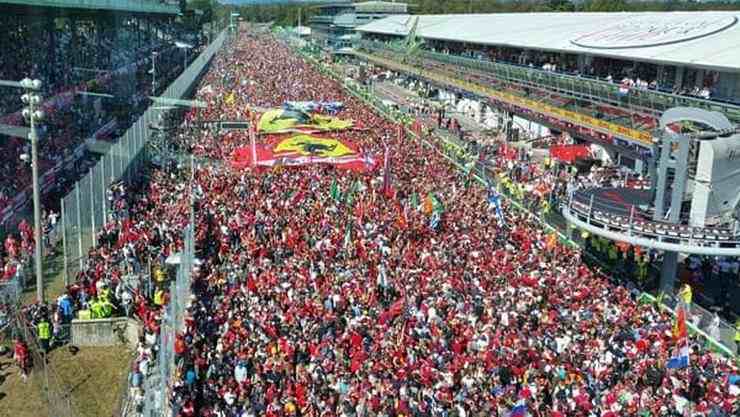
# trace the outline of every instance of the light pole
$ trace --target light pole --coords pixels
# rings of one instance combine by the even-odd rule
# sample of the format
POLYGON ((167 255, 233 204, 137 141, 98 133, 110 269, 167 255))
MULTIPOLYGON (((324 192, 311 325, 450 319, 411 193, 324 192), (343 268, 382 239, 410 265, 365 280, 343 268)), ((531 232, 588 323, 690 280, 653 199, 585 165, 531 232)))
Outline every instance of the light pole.
POLYGON ((236 32, 236 27, 234 23, 234 18, 240 16, 240 13, 234 12, 233 11, 230 15, 230 25, 229 27, 232 32, 236 32))
POLYGON ((44 303, 44 293, 41 232, 41 209, 39 183, 38 154, 38 138, 36 130, 36 123, 42 121, 44 117, 43 111, 37 109, 41 101, 40 95, 34 93, 42 87, 41 81, 37 79, 33 80, 26 78, 19 83, 27 91, 22 97, 23 103, 27 106, 23 109, 22 113, 25 119, 29 121, 30 125, 30 129, 29 138, 31 142, 31 159, 33 191, 35 252, 34 256, 37 293, 37 299, 39 303, 44 303))
POLYGON ((152 76, 152 96, 156 95, 156 69, 155 62, 157 55, 156 51, 152 51, 152 66, 151 70, 152 76))

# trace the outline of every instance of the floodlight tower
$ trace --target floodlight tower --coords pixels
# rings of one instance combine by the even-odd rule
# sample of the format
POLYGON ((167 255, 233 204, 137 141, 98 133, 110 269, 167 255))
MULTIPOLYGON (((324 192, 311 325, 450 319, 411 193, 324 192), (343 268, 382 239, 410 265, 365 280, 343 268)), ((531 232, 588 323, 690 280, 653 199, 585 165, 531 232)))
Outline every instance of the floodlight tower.
POLYGON ((26 92, 21 97, 23 102, 26 106, 22 112, 23 117, 30 123, 30 131, 28 139, 31 141, 31 158, 33 197, 34 219, 34 229, 35 251, 34 256, 37 293, 37 299, 40 303, 44 302, 43 267, 42 261, 41 222, 41 206, 40 199, 38 157, 38 135, 36 129, 36 124, 44 119, 44 112, 38 108, 41 102, 41 97, 35 92, 41 89, 42 84, 41 80, 25 78, 20 82, 21 86, 26 92))

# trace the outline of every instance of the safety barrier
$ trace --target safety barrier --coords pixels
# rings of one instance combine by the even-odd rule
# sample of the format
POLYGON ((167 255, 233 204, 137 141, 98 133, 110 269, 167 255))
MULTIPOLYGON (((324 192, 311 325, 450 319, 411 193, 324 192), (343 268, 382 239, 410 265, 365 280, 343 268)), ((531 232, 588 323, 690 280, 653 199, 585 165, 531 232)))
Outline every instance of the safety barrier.
MULTIPOLYGON (((157 343, 158 347, 153 369, 150 375, 146 375, 142 384, 143 392, 143 398, 133 398, 131 393, 121 401, 121 417, 126 417, 130 415, 141 415, 149 417, 159 416, 161 417, 177 415, 178 410, 173 409, 169 399, 172 394, 173 380, 178 370, 178 365, 175 353, 175 343, 177 334, 183 330, 186 311, 190 304, 191 294, 191 280, 193 269, 197 264, 195 256, 195 219, 194 206, 191 200, 191 208, 189 224, 184 230, 183 239, 183 248, 179 255, 177 271, 175 280, 169 284, 169 300, 163 311, 157 343)), ((228 32, 223 32, 203 54, 208 54, 199 67, 197 76, 201 74, 207 64, 223 45, 229 35, 228 32)), ((194 177, 195 159, 190 156, 191 182, 194 177)), ((197 77, 193 77, 187 85, 187 90, 192 87, 197 77)), ((183 92, 176 98, 180 98, 186 90, 182 90, 183 92)))

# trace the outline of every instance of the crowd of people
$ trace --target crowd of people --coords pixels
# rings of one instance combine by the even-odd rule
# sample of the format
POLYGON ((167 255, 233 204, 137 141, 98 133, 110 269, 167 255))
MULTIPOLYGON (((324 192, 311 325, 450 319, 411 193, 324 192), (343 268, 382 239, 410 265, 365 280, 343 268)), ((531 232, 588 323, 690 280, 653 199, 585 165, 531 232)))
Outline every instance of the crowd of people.
MULTIPOLYGON (((694 415, 731 417, 739 412, 737 368, 727 359, 708 352, 699 340, 692 339, 690 365, 682 369, 665 368, 678 347, 672 334, 673 320, 667 312, 636 302, 630 292, 584 266, 578 251, 560 243, 533 218, 501 201, 502 216, 491 206, 490 191, 473 185, 435 150, 396 133, 398 126, 375 113, 272 36, 242 33, 233 46, 215 58, 196 95, 208 108, 192 110, 174 137, 180 146, 207 161, 190 174, 184 166, 153 167, 146 182, 111 189, 112 218, 103 229, 75 284, 51 307, 33 316, 36 327, 42 320, 63 323, 67 314, 113 309, 136 317, 145 323, 130 381, 141 403, 143 381, 152 370, 164 307, 169 302, 167 258, 183 250, 182 232, 194 208, 198 265, 194 270, 184 326, 175 343, 177 369, 168 399, 178 416, 320 416, 325 417, 508 416, 523 409, 531 416, 680 416, 690 407, 694 415), (323 135, 348 142, 381 160, 388 144, 390 175, 384 182, 382 167, 365 174, 339 170, 330 165, 237 171, 228 163, 234 150, 249 143, 246 131, 221 132, 193 128, 197 120, 239 120, 289 101, 343 102, 337 117, 354 120, 353 128, 323 135)), ((499 163, 516 172, 515 180, 530 183, 541 173, 503 157, 499 163)), ((259 141, 276 141, 276 135, 260 135, 259 141)))
POLYGON ((429 47, 434 51, 494 62, 508 63, 533 68, 540 68, 544 71, 563 73, 569 75, 587 77, 610 82, 618 83, 628 89, 661 91, 675 94, 692 96, 707 99, 711 99, 716 88, 719 74, 711 71, 706 73, 702 79, 694 80, 684 80, 677 85, 670 70, 660 75, 655 65, 597 57, 579 66, 576 54, 562 54, 540 51, 536 52, 509 47, 481 46, 475 49, 467 49, 467 46, 444 41, 431 41, 429 47))
MULTIPOLYGON (((342 101, 345 107, 337 117, 354 120, 357 129, 326 134, 356 144, 365 152, 383 154, 383 142, 390 143, 393 192, 381 189, 380 171, 369 175, 341 172, 325 164, 265 171, 233 172, 227 163, 200 167, 194 177, 198 256, 203 263, 194 271, 191 300, 184 327, 176 342, 178 372, 170 401, 181 416, 428 416, 508 415, 519 404, 534 416, 681 415, 689 406, 696 415, 731 415, 738 410, 737 387, 727 382, 737 371, 727 359, 711 354, 697 341, 692 341, 690 368, 677 370, 664 366, 677 347, 671 333, 672 319, 666 312, 635 302, 629 292, 583 266, 578 252, 557 242, 532 218, 506 206, 503 223, 489 206, 487 190, 465 186, 462 177, 433 150, 395 135, 395 128, 272 38, 247 34, 240 37, 234 50, 216 59, 198 96, 209 105, 189 118, 243 117, 249 106, 277 107, 290 100, 342 101), (236 104, 223 101, 233 90, 240 99, 236 104), (333 183, 345 194, 337 198, 333 183)), ((180 136, 195 153, 213 159, 228 159, 231 148, 248 143, 246 134, 185 130, 180 136)))

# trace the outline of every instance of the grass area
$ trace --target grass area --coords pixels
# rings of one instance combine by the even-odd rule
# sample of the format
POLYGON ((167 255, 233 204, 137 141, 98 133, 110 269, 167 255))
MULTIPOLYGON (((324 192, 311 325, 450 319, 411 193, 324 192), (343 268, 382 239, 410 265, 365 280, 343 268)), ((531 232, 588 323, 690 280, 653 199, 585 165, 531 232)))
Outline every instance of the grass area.
MULTIPOLYGON (((122 384, 126 377, 131 356, 131 352, 124 346, 98 348, 82 348, 74 357, 65 346, 50 353, 50 367, 56 376, 50 376, 50 383, 57 379, 60 386, 59 390, 71 396, 75 417, 92 417, 111 416, 117 411, 122 384)), ((0 417, 41 417, 50 415, 46 397, 43 391, 44 375, 39 366, 30 379, 24 383, 20 377, 17 369, 9 358, 1 358, 0 363, 0 417)))
MULTIPOLYGON (((55 255, 44 257, 44 279, 45 297, 47 301, 51 301, 63 293, 65 289, 64 282, 64 269, 63 264, 64 260, 61 242, 55 249, 55 255)), ((36 301, 36 281, 33 277, 28 280, 27 285, 23 292, 21 299, 22 304, 28 304, 36 301)), ((35 276, 33 265, 29 272, 35 276)))
MULTIPOLYGON (((126 346, 119 346, 92 348, 82 348, 73 356, 66 346, 54 350, 49 356, 50 373, 49 384, 59 392, 71 398, 74 417, 107 417, 118 411, 120 397, 129 369, 132 353, 126 346)), ((37 365, 28 382, 23 382, 11 357, 0 357, 0 417, 41 417, 52 416, 45 391, 45 376, 42 367, 37 365)), ((44 260, 44 283, 47 301, 52 301, 64 291, 64 259, 60 243, 53 256, 47 256, 44 260)), ((36 284, 34 279, 30 279, 20 299, 24 305, 36 301, 36 284)))

